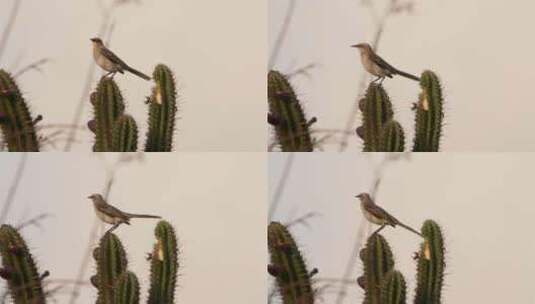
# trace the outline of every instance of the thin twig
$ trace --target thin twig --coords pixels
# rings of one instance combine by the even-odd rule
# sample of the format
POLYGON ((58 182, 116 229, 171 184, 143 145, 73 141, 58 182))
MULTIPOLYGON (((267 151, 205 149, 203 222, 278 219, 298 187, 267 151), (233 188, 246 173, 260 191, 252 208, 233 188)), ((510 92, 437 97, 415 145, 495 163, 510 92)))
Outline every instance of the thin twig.
POLYGON ((50 61, 48 58, 43 58, 30 64, 15 73, 13 77, 16 78, 22 75, 26 72, 30 70, 35 70, 41 73, 43 72, 41 68, 42 65, 44 65, 50 61))
POLYGON ((0 214, 0 223, 4 223, 6 219, 13 201, 22 177, 27 161, 27 153, 21 153, 20 156, 21 157, 19 162, 15 176, 11 185, 8 191, 6 199, 4 205, 0 214))
POLYGON ((0 43, 0 60, 6 47, 8 39, 13 29, 19 9, 22 0, 16 0, 13 2, 15 2, 10 13, 10 16, 7 24, 1 38, 0 43))
POLYGON ((31 219, 21 223, 20 224, 16 226, 16 230, 21 230, 26 227, 29 226, 34 225, 38 227, 40 227, 40 222, 46 218, 50 217, 50 215, 46 213, 43 213, 31 219))
POLYGON ((270 71, 273 67, 278 57, 281 48, 287 35, 293 16, 295 9, 296 4, 296 0, 290 0, 285 18, 283 24, 275 42, 268 62, 268 68, 270 71))
POLYGON ((280 178, 275 191, 273 197, 272 201, 270 205, 268 216, 269 219, 272 219, 277 209, 281 197, 286 185, 287 180, 289 176, 292 166, 294 158, 294 153, 288 153, 288 154, 281 178, 280 178))

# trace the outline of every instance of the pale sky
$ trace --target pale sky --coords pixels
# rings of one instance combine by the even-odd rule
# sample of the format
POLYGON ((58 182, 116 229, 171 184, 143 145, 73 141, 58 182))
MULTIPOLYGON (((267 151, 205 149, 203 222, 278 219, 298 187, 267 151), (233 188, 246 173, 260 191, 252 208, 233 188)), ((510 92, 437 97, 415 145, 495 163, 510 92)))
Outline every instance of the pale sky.
MULTIPOLYGON (((404 223, 419 229, 424 220, 433 219, 442 226, 447 252, 445 286, 443 290, 444 303, 513 303, 526 304, 535 302, 531 277, 535 270, 535 244, 531 241, 535 211, 532 201, 532 178, 535 162, 531 154, 506 154, 442 153, 441 155, 421 154, 412 155, 410 160, 400 160, 384 167, 382 180, 375 201, 404 223)), ((307 225, 295 225, 290 229, 303 250, 308 266, 320 269, 317 278, 341 278, 363 219, 357 199, 352 196, 370 190, 383 154, 354 155, 347 153, 322 153, 308 154, 302 153, 295 156, 292 168, 273 220, 288 223, 310 212, 317 212, 318 216, 308 219, 307 225)), ((385 228, 383 234, 392 247, 397 267, 404 275, 410 291, 409 302, 413 299, 416 266, 411 256, 419 247, 419 237, 401 228, 385 228)), ((273 195, 288 155, 270 153, 269 193, 273 195)), ((363 293, 356 283, 348 286, 344 304, 361 302, 363 293)), ((330 287, 323 294, 324 303, 333 303, 338 288, 330 287)), ((351 279, 355 280, 362 272, 362 265, 359 260, 353 269, 351 279)))
MULTIPOLYGON (((174 226, 182 249, 176 298, 179 303, 262 303, 267 298, 265 264, 267 258, 265 237, 266 233, 265 221, 267 193, 265 155, 257 153, 175 153, 171 154, 146 155, 143 163, 129 163, 119 169, 109 197, 110 203, 127 212, 161 215, 174 226)), ((31 249, 41 271, 50 270, 50 276, 44 282, 75 278, 89 240, 89 236, 96 217, 88 195, 102 190, 106 177, 105 163, 102 158, 88 154, 63 154, 55 153, 44 156, 29 154, 25 171, 6 223, 16 224, 43 213, 51 215, 40 222, 40 228, 33 226, 24 228, 21 232, 31 249)), ((146 298, 149 285, 149 262, 145 260, 146 254, 152 250, 156 220, 148 219, 133 219, 130 226, 122 225, 116 231, 127 251, 130 270, 135 272, 140 280, 142 299, 146 298)), ((21 154, 0 154, 0 190, 2 206, 12 181, 21 154)), ((81 295, 76 303, 95 303, 96 289, 87 284, 81 290, 81 295)), ((58 303, 67 303, 70 286, 66 286, 57 294, 58 303)), ((95 265, 92 259, 84 280, 94 274, 95 265)), ((110 154, 105 157, 108 164, 114 163, 115 156, 110 154)), ((0 287, 1 294, 6 286, 2 279, 0 287)))
MULTIPOLYGON (((438 74, 442 81, 446 103, 446 115, 442 151, 535 151, 533 112, 535 114, 535 93, 530 88, 535 77, 534 65, 535 44, 525 37, 532 36, 534 1, 497 1, 429 0, 414 1, 414 13, 392 16, 386 23, 377 53, 398 68, 416 75, 429 68, 438 74)), ((360 79, 365 75, 356 49, 348 47, 359 42, 368 42, 373 39, 376 28, 368 8, 362 5, 360 0, 296 0, 295 13, 286 39, 274 68, 286 73, 312 63, 319 66, 309 71, 310 77, 295 77, 293 83, 309 115, 317 117, 316 129, 343 129, 357 97, 360 79)), ((414 81, 399 77, 385 80, 384 85, 394 103, 395 116, 412 139, 414 121, 410 106, 418 98, 419 86, 414 81)), ((279 31, 289 0, 269 0, 269 42, 271 47, 279 31)), ((348 144, 351 150, 361 150, 360 140, 353 133, 348 144)), ((381 15, 385 5, 389 0, 370 1, 377 5, 376 14, 381 15)), ((339 146, 329 145, 325 148, 332 151, 339 146)))
MULTIPOLYGON (((116 9, 113 15, 114 27, 110 48, 120 57, 135 68, 150 75, 157 63, 166 63, 175 73, 180 98, 175 150, 186 151, 265 151, 266 120, 265 66, 267 50, 266 34, 267 16, 265 3, 245 0, 221 1, 172 0, 146 1, 135 4, 127 4, 116 9)), ((76 1, 60 0, 40 1, 21 1, 19 14, 4 54, 0 59, 0 67, 15 72, 32 62, 45 58, 52 60, 43 67, 43 74, 32 70, 18 78, 18 82, 34 113, 44 115, 43 125, 71 123, 76 106, 81 96, 87 71, 93 61, 90 39, 97 35, 102 19, 99 3, 110 4, 112 0, 92 1, 76 1)), ((115 76, 127 104, 127 112, 133 115, 141 129, 140 143, 144 143, 147 121, 147 107, 144 103, 145 97, 149 95, 152 84, 129 74, 115 76)), ((82 141, 72 148, 78 151, 90 151, 94 137, 85 129, 78 138, 82 141)), ((2 33, 14 0, 3 0, 0 16, 0 28, 2 33)), ((81 124, 85 127, 93 112, 87 101, 81 124)), ((98 69, 92 87, 94 88, 102 72, 98 69)), ((64 141, 60 141, 57 148, 64 148, 64 141)), ((41 135, 52 133, 49 129, 41 135)), ((57 150, 48 145, 47 150, 57 150)))

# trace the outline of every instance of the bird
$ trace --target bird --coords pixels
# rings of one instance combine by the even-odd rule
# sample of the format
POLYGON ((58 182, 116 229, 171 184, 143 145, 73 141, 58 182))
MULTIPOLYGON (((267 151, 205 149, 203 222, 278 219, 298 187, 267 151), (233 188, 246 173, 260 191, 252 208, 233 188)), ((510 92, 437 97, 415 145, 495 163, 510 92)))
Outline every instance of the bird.
POLYGON ((374 202, 368 193, 362 193, 354 197, 361 199, 361 209, 363 213, 365 218, 370 222, 381 226, 373 233, 377 233, 381 230, 388 225, 394 227, 398 225, 422 237, 424 236, 421 233, 410 227, 402 223, 382 208, 374 203, 374 202))
POLYGON ((108 72, 104 77, 111 75, 112 78, 117 72, 122 74, 126 71, 131 73, 148 81, 152 78, 134 69, 129 66, 110 50, 104 46, 103 41, 99 38, 91 38, 93 46, 93 56, 96 63, 103 69, 108 72))
POLYGON ((391 78, 395 75, 399 75, 416 81, 420 81, 420 79, 413 75, 399 70, 395 68, 384 60, 374 52, 371 46, 367 43, 361 43, 350 46, 359 49, 360 53, 361 61, 366 71, 377 77, 373 82, 380 80, 380 84, 387 77, 391 78))
POLYGON ((114 230, 121 224, 126 224, 130 225, 130 219, 135 218, 152 218, 157 219, 161 218, 160 216, 140 214, 133 214, 124 212, 114 207, 106 202, 102 195, 98 194, 93 194, 87 197, 92 200, 97 217, 104 222, 110 224, 115 225, 106 232, 110 232, 114 230))

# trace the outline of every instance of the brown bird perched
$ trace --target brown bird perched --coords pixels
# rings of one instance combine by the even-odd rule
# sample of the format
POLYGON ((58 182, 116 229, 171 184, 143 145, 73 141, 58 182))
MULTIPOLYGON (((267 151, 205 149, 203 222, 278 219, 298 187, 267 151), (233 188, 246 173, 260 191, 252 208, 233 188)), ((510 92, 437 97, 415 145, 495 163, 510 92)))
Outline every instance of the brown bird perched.
POLYGON ((92 200, 97 217, 104 222, 110 224, 115 225, 106 232, 110 232, 117 228, 120 224, 124 223, 130 226, 130 218, 162 218, 159 216, 127 213, 120 210, 107 203, 104 199, 100 194, 93 194, 87 197, 92 200))
POLYGON ((350 46, 359 49, 362 63, 366 71, 377 77, 373 82, 380 80, 381 83, 386 77, 392 78, 394 75, 398 75, 417 81, 421 80, 419 78, 413 75, 399 70, 395 68, 389 64, 374 52, 371 46, 367 43, 362 43, 350 46))
POLYGON ((127 71, 148 81, 152 78, 134 69, 129 66, 111 51, 105 47, 101 39, 99 38, 93 38, 89 40, 91 40, 93 44, 93 56, 96 63, 103 69, 108 72, 105 77, 111 74, 111 78, 118 72, 124 75, 124 71, 127 71))
POLYGON ((374 203, 372 199, 368 193, 362 193, 356 196, 361 202, 361 209, 366 219, 370 222, 382 226, 373 233, 377 233, 383 229, 387 225, 394 227, 398 225, 422 237, 423 237, 421 233, 410 227, 402 223, 383 209, 374 203))

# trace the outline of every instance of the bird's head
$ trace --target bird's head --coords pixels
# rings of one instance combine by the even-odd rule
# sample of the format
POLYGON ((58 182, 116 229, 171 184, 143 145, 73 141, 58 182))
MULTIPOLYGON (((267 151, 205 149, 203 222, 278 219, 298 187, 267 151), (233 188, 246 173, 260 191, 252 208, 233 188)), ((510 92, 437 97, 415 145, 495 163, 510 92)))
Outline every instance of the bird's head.
POLYGON ((371 47, 368 43, 361 43, 353 45, 350 46, 358 49, 360 50, 358 51, 371 51, 372 48, 371 47))
POLYGON ((90 194, 92 195, 88 196, 88 198, 94 201, 97 200, 102 199, 102 196, 99 194, 90 194))
POLYGON ((361 193, 355 196, 355 197, 360 199, 362 201, 366 199, 369 199, 370 197, 368 193, 361 193))
POLYGON ((100 38, 96 37, 94 38, 89 39, 94 43, 97 44, 101 44, 99 45, 103 44, 102 40, 100 38))

